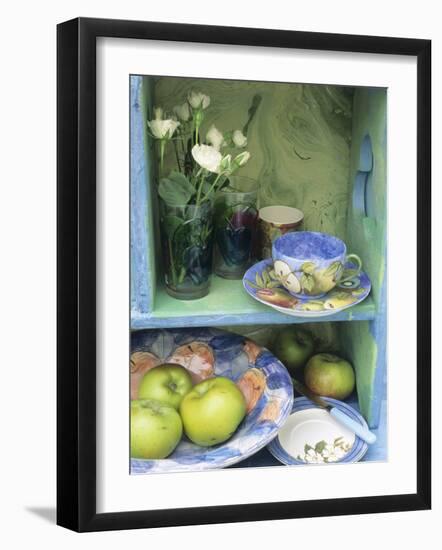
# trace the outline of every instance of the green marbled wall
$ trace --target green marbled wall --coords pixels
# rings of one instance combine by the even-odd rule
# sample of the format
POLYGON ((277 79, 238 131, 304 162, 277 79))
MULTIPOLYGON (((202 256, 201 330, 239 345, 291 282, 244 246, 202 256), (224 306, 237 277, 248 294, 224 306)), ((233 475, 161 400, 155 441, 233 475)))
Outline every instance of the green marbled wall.
MULTIPOLYGON (((154 103, 170 111, 174 105, 182 103, 191 89, 201 91, 212 97, 203 129, 205 133, 213 122, 221 131, 244 128, 249 118, 249 110, 257 95, 261 98, 258 108, 248 127, 248 149, 253 156, 241 174, 258 179, 260 186, 260 205, 283 204, 300 208, 305 214, 305 229, 324 231, 346 238, 346 221, 350 190, 349 177, 353 89, 335 86, 238 81, 161 77, 155 80, 154 103)), ((166 161, 170 167, 175 167, 173 151, 171 147, 166 161)))

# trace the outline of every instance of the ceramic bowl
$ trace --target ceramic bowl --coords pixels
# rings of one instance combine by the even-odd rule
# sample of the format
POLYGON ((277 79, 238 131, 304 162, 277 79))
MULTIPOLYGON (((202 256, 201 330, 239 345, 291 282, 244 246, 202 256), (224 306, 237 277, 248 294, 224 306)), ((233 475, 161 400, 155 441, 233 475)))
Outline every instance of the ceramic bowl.
POLYGON ((266 446, 276 435, 290 413, 293 401, 293 388, 290 376, 283 364, 266 349, 244 336, 212 328, 179 328, 169 329, 133 331, 131 335, 131 399, 137 399, 138 387, 143 375, 152 367, 165 363, 176 363, 186 367, 195 382, 216 376, 225 376, 234 381, 246 397, 247 414, 232 437, 223 443, 209 447, 200 447, 184 437, 171 455, 164 459, 153 460, 131 458, 131 474, 195 471, 224 468, 244 460, 266 446))
MULTIPOLYGON (((278 435, 267 447, 271 454, 281 462, 287 465, 347 463, 359 462, 368 450, 368 444, 338 422, 324 409, 317 406, 304 396, 294 400, 292 411, 287 420, 279 431, 278 435)), ((323 397, 325 401, 340 409, 351 418, 366 427, 365 419, 353 408, 341 401, 323 397)))
POLYGON ((272 247, 272 255, 275 274, 287 290, 296 297, 308 296, 314 298, 320 298, 335 287, 338 283, 357 276, 361 270, 362 266, 360 258, 352 253, 348 255, 346 245, 341 239, 325 233, 306 231, 287 233, 275 240, 272 247), (344 276, 344 264, 352 259, 357 265, 357 269, 344 276))

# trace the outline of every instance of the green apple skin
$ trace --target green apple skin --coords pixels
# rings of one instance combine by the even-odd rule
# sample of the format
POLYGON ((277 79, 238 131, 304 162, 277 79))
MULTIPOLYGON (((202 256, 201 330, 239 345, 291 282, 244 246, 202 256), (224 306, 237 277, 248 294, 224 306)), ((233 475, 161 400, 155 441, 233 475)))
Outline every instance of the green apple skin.
POLYGON ((144 375, 139 385, 138 396, 139 399, 152 399, 171 406, 178 410, 180 404, 183 398, 192 388, 193 384, 190 373, 182 366, 175 364, 164 364, 153 368, 144 375))
POLYGON ((130 434, 131 444, 131 457, 145 459, 161 459, 166 457, 171 454, 178 444, 182 436, 183 429, 181 419, 176 409, 172 407, 153 400, 133 400, 131 403, 131 430, 130 434))
POLYGON ((276 356, 286 367, 291 373, 305 366, 308 360, 314 352, 314 339, 310 332, 303 329, 293 327, 289 327, 280 331, 276 338, 273 348, 273 351, 276 356))
POLYGON ((199 382, 183 399, 180 406, 180 411, 185 433, 191 441, 198 445, 206 447, 222 443, 231 437, 246 414, 246 404, 245 399, 241 391, 233 381, 224 377, 216 377, 199 382))
POLYGON ((352 365, 347 361, 335 355, 327 353, 321 353, 311 357, 306 366, 304 372, 304 380, 307 387, 316 394, 341 400, 346 399, 352 392, 355 386, 355 374, 352 365))

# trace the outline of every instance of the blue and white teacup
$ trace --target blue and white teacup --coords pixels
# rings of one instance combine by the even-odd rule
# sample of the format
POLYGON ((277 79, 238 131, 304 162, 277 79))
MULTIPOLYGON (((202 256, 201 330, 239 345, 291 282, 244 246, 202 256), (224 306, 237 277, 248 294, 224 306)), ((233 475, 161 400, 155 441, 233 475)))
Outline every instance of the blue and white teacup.
POLYGON ((276 239, 272 247, 272 255, 275 275, 289 292, 296 297, 306 297, 319 298, 325 295, 336 286, 356 277, 361 272, 362 262, 356 254, 347 254, 346 244, 337 237, 325 233, 305 231, 300 231, 286 234, 276 239), (345 264, 350 261, 357 266, 353 269, 348 270, 343 278, 345 264))

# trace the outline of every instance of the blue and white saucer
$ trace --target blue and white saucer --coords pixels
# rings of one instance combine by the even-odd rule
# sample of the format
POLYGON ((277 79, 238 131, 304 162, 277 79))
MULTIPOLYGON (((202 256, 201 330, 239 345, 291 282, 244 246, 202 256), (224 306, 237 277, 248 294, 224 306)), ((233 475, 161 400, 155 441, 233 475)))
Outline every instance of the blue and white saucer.
MULTIPOLYGON (((279 281, 272 278, 273 262, 271 258, 261 261, 249 268, 243 278, 243 285, 247 293, 256 300, 284 314, 303 318, 329 316, 362 302, 369 295, 371 288, 371 283, 366 273, 362 271, 352 279, 339 284, 324 296, 320 298, 304 296, 300 298, 292 296, 279 281)), ((348 263, 344 266, 344 271, 354 269, 354 264, 348 263)))
MULTIPOLYGON (((292 412, 280 430, 277 436, 267 447, 270 453, 283 464, 288 465, 323 464, 340 463, 353 463, 362 459, 368 449, 368 444, 361 439, 333 418, 327 410, 319 407, 303 396, 295 399, 293 403, 292 412)), ((334 399, 323 397, 322 399, 342 411, 354 420, 367 427, 366 421, 356 410, 345 403, 334 399)))

